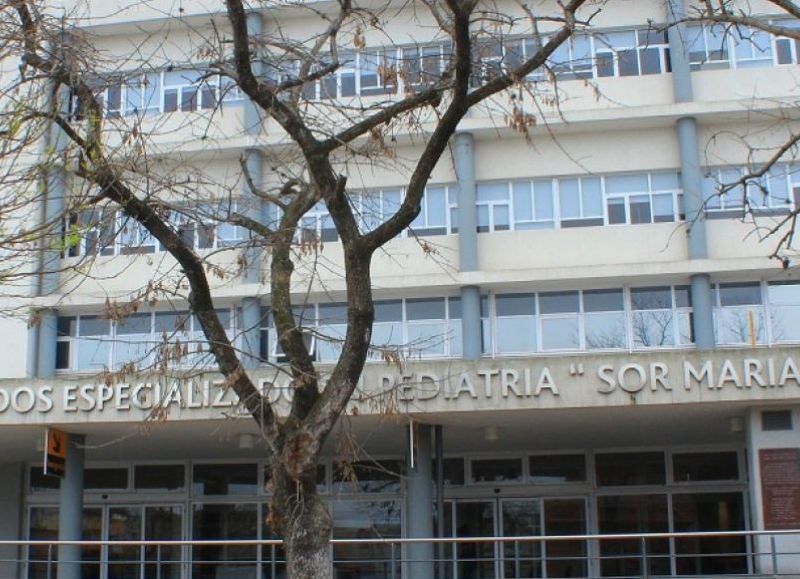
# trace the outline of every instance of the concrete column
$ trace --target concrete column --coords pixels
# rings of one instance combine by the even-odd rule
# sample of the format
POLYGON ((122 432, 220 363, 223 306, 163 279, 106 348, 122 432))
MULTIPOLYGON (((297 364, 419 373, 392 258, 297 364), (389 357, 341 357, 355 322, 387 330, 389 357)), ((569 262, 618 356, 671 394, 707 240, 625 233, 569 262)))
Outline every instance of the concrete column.
POLYGON ((474 166, 474 140, 471 133, 457 133, 454 138, 454 150, 455 170, 458 188, 458 225, 459 247, 459 263, 461 271, 474 271, 478 270, 477 238, 476 184, 474 166))
POLYGON ((481 357, 482 351, 481 330, 480 292, 478 287, 474 286, 466 286, 461 288, 462 332, 462 355, 465 360, 477 360, 481 357))
MULTIPOLYGON (((478 271, 476 188, 474 161, 474 139, 471 133, 457 133, 454 138, 454 160, 458 189, 458 220, 459 260, 460 272, 478 271)), ((462 349, 464 359, 477 360, 481 355, 480 291, 477 286, 461 287, 462 333, 462 349)))
MULTIPOLYGON (((414 436, 416 459, 414 467, 410 464, 410 452, 407 456, 406 523, 406 538, 430 538, 434 536, 432 511, 433 503, 432 454, 432 426, 418 423, 410 426, 416 429, 414 436)), ((407 566, 405 576, 417 579, 434 579, 434 549, 432 543, 408 544, 406 551, 407 566)))
MULTIPOLYGON (((702 180, 697 123, 696 117, 687 116, 677 120, 676 129, 681 165, 681 182, 688 239, 688 258, 694 260, 708 258, 706 224, 702 186, 702 180)), ((674 98, 677 103, 691 102, 693 98, 693 88, 687 48, 684 42, 686 35, 685 26, 680 22, 685 16, 684 0, 666 0, 667 20, 670 25, 668 29, 674 98)), ((697 348, 701 350, 713 349, 715 345, 713 319, 713 296, 708 274, 698 274, 690 277, 693 308, 693 331, 697 348)))
MULTIPOLYGON (((24 468, 24 463, 2 463, 0 467, 0 540, 21 540, 24 534, 22 527, 23 513, 22 506, 23 502, 24 468)), ((20 562, 21 549, 14 546, 5 546, 0 549, 0 577, 21 577, 20 562)))
MULTIPOLYGON (((244 283, 261 284, 261 270, 262 246, 248 246, 245 255, 247 264, 243 273, 244 283)), ((245 166, 254 186, 260 188, 263 182, 263 155, 259 149, 245 149, 245 166)), ((266 203, 254 195, 246 181, 243 185, 244 198, 248 205, 244 208, 244 213, 250 218, 261 223, 265 223, 266 203)), ((262 239, 257 235, 255 239, 262 239)))
MULTIPOLYGON (((263 123, 261 112, 258 107, 248 98, 244 98, 244 132, 250 135, 257 135, 262 131, 263 123)), ((248 13, 246 17, 247 32, 251 39, 255 40, 262 36, 263 32, 263 20, 260 12, 253 11, 248 13)), ((263 64, 256 59, 253 59, 253 72, 258 76, 263 75, 263 64)))
POLYGON ((50 295, 57 292, 59 288, 60 276, 59 271, 61 263, 60 237, 61 233, 60 223, 64 216, 65 204, 67 192, 66 177, 66 172, 63 167, 53 167, 48 170, 46 179, 45 204, 43 220, 47 233, 44 237, 43 241, 39 295, 50 295))
MULTIPOLYGON (((85 439, 84 435, 69 434, 69 443, 67 448, 66 457, 65 477, 61 479, 59 498, 59 540, 68 541, 82 539, 83 500, 84 474, 84 449, 85 439)), ((80 568, 81 549, 77 546, 61 546, 58 551, 58 570, 57 579, 80 579, 81 575, 80 568)))
POLYGON ((27 329, 27 343, 26 350, 27 354, 26 361, 26 377, 31 378, 38 376, 38 360, 39 338, 39 328, 38 324, 34 324, 27 329))
POLYGON ((257 368, 260 363, 261 334, 260 330, 261 322, 261 303, 259 298, 255 297, 247 297, 242 299, 242 327, 241 331, 242 339, 242 363, 246 369, 257 368))
POLYGON ((53 309, 44 309, 39 312, 40 319, 37 333, 36 360, 36 376, 40 378, 50 378, 54 376, 56 371, 57 322, 58 320, 58 312, 53 309))
POLYGON ((690 293, 693 307, 693 330, 696 348, 701 351, 710 350, 715 347, 715 338, 713 312, 713 294, 711 286, 710 276, 706 274, 691 275, 690 293))

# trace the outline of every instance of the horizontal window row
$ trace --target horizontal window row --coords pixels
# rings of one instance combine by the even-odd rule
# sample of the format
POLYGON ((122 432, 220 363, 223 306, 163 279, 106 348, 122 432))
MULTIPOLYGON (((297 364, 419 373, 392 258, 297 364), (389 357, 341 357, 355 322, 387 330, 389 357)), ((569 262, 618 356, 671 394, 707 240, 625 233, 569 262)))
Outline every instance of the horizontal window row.
MULTIPOLYGON (((410 46, 375 47, 357 51, 338 49, 338 68, 333 72, 302 86, 302 95, 309 100, 335 99, 362 96, 405 94, 438 81, 449 65, 453 45, 449 42, 433 42, 410 46)), ((635 76, 671 72, 667 33, 651 26, 623 30, 576 33, 555 50, 544 66, 527 75, 533 81, 546 79, 549 71, 561 80, 635 76)), ((201 68, 184 68, 172 66, 165 70, 114 76, 94 82, 106 116, 115 117, 122 115, 213 109, 223 103, 240 101, 243 95, 231 80, 201 68)), ((798 42, 749 27, 709 26, 691 25, 686 28, 684 41, 687 47, 692 68, 751 68, 798 63, 798 42)), ((539 37, 510 35, 505 37, 478 37, 473 44, 473 85, 478 86, 512 70, 531 57, 549 39, 546 35, 539 37)), ((268 55, 263 60, 263 78, 274 85, 299 78, 301 63, 281 55, 268 55)), ((774 23, 783 27, 799 27, 796 20, 781 20, 774 23)), ((80 119, 84 113, 75 104, 74 115, 80 119)), ((326 64, 324 57, 313 70, 326 64)))
MULTIPOLYGON (((641 173, 477 183, 476 192, 477 230, 481 232, 674 222, 684 219, 683 199, 678 172, 641 173)), ((800 175, 794 166, 781 164, 773 167, 760 179, 741 185, 736 184, 747 174, 742 167, 708 169, 703 180, 703 194, 709 216, 739 216, 746 207, 755 213, 785 212, 800 206, 800 175)), ((137 222, 106 206, 72 215, 64 222, 63 251, 64 256, 145 254, 163 250, 160 244, 137 222)), ((248 231, 229 222, 233 215, 250 211, 242 200, 229 201, 213 206, 202 206, 183 212, 173 211, 167 221, 187 244, 199 250, 210 250, 241 246, 249 241, 248 231)), ((420 213, 403 235, 422 236, 443 235, 458 232, 458 191, 453 185, 427 186, 421 202, 420 213)), ((352 194, 350 200, 363 232, 371 231, 397 211, 404 198, 403 188, 388 188, 352 194)), ((318 202, 300 221, 296 238, 298 242, 336 242, 338 233, 325 205, 318 202)))
MULTIPOLYGON (((688 286, 663 286, 521 293, 497 293, 481 297, 481 325, 483 354, 493 356, 530 354, 562 351, 637 350, 691 346, 693 342, 691 298, 688 286)), ((196 319, 187 312, 134 313, 117 322, 95 315, 63 316, 58 318, 57 361, 58 370, 99 371, 131 364, 140 369, 166 361, 177 366, 202 367, 212 363, 205 338, 196 319)), ((714 316, 718 345, 756 345, 800 342, 800 281, 723 283, 714 285, 714 316)), ((387 351, 405 358, 456 358, 462 354, 461 300, 457 297, 378 300, 375 304, 371 359, 384 359, 387 351)), ((338 360, 347 327, 347 311, 345 303, 308 304, 295 309, 295 318, 313 358, 326 364, 338 360)), ((280 363, 285 361, 269 308, 264 306, 259 324, 261 360, 280 363)), ((244 329, 238 307, 217 311, 230 339, 238 346, 244 329)))
MULTIPOLYGON (((235 496, 271 493, 269 465, 255 462, 233 463, 196 463, 189 469, 182 463, 138 464, 131 466, 90 466, 84 470, 84 490, 102 492, 108 491, 129 492, 169 492, 184 493, 187 489, 186 472, 190 470, 192 476, 188 486, 193 496, 235 496)), ((318 491, 339 494, 364 492, 371 493, 400 493, 404 465, 402 460, 360 460, 343 464, 336 461, 318 464, 317 475, 318 491)), ((59 490, 59 478, 45 475, 41 466, 32 466, 29 470, 29 488, 31 492, 49 492, 59 490)))
MULTIPOLYGON (((587 456, 583 453, 535 454, 504 457, 447 457, 444 461, 444 485, 454 486, 507 483, 545 485, 594 482, 597 487, 633 486, 738 481, 742 479, 737 450, 695 451, 597 452, 593 454, 594 477, 588 468, 587 456)), ((318 491, 336 494, 359 493, 399 493, 405 466, 402 460, 384 459, 342 463, 335 461, 318 464, 317 477, 318 491)), ((84 490, 91 491, 186 492, 186 466, 181 463, 171 464, 139 464, 130 466, 86 467, 84 477, 84 490)), ((269 465, 255 462, 233 463, 194 463, 191 468, 191 496, 239 496, 271 493, 269 465)), ((41 466, 29 468, 29 489, 33 492, 57 491, 59 487, 59 478, 44 475, 41 466)))

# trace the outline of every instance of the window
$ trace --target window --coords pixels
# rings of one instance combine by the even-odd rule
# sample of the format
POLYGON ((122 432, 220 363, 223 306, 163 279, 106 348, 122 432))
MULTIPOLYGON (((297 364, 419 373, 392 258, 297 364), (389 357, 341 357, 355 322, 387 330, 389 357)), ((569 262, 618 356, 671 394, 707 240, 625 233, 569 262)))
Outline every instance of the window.
POLYGON ((86 468, 84 472, 84 490, 126 490, 128 487, 128 467, 94 467, 92 468, 86 468))
POLYGON ((557 179, 560 211, 561 227, 575 227, 603 225, 603 197, 600 177, 586 177, 584 178, 567 178, 557 179))
POLYGON ((584 325, 585 345, 588 350, 597 349, 612 349, 623 348, 627 346, 627 339, 623 292, 619 288, 610 290, 594 290, 582 292, 584 311, 584 325))
MULTIPOLYGON (((775 39, 775 57, 776 63, 781 65, 786 64, 797 64, 800 60, 800 41, 787 37, 779 37, 775 39)), ((777 26, 793 29, 800 27, 800 24, 795 20, 780 20, 773 23, 777 26)))
POLYGON ((518 458, 508 458, 504 459, 473 459, 470 461, 471 469, 471 478, 473 483, 498 483, 519 482, 523 482, 523 467, 522 460, 518 458))
POLYGON ((791 411, 787 410, 766 410, 761 412, 761 421, 762 431, 788 431, 793 430, 793 421, 791 411))
POLYGON ((497 352, 501 354, 535 352, 537 348, 536 325, 536 294, 504 294, 495 296, 496 334, 496 344, 497 352))
POLYGON ((672 457, 674 481, 678 483, 717 481, 734 481, 739 480, 738 454, 734 451, 723 451, 721 452, 704 452, 674 453, 672 457))
POLYGON ((669 53, 666 32, 647 29, 602 33, 594 36, 596 59, 597 76, 601 77, 616 76, 634 76, 652 74, 658 74, 669 71, 669 53))
POLYGON ((448 188, 443 186, 427 186, 421 202, 421 209, 419 214, 410 226, 410 230, 416 235, 420 236, 439 235, 447 234, 449 230, 448 220, 449 214, 448 188))
POLYGON ((678 173, 656 173, 654 174, 642 174, 611 176, 604 177, 608 224, 635 224, 661 222, 672 222, 676 220, 677 210, 678 173))
POLYGON ((364 492, 371 493, 399 493, 401 486, 401 477, 403 473, 403 462, 398 460, 367 460, 350 463, 339 463, 335 465, 333 476, 333 492, 340 493, 364 492))
POLYGON ((729 57, 728 38, 725 27, 720 25, 712 26, 687 26, 685 43, 689 52, 689 61, 693 70, 712 68, 727 68, 729 64, 729 57))
POLYGON ((664 452, 637 452, 635 453, 598 453, 595 457, 596 477, 598 486, 619 486, 664 484, 666 480, 666 472, 664 456, 664 452))
POLYGON ((197 495, 239 495, 256 494, 258 487, 257 480, 258 476, 256 463, 242 463, 238 464, 195 464, 193 468, 193 477, 192 494, 197 495))
POLYGON ((733 45, 733 52, 735 59, 735 64, 737 68, 752 68, 772 66, 773 62, 772 45, 772 38, 770 34, 766 32, 755 28, 744 26, 736 26, 731 28, 730 34, 733 45))
POLYGON ((325 242, 334 242, 338 240, 338 233, 332 219, 324 202, 319 202, 301 218, 298 234, 300 242, 311 243, 318 241, 325 242))
POLYGON ((548 67, 557 76, 559 80, 586 79, 592 78, 592 52, 590 36, 583 34, 575 34, 556 48, 547 61, 548 67))
POLYGON ((689 289, 685 286, 672 287, 668 286, 636 288, 630 289, 631 301, 631 319, 633 346, 639 348, 670 347, 676 345, 688 345, 692 343, 691 312, 689 289))
POLYGON ((542 340, 541 345, 542 350, 571 350, 580 348, 579 314, 580 308, 579 291, 569 292, 546 292, 538 294, 542 340))
POLYGON ((770 317, 772 337, 772 342, 793 342, 800 341, 800 282, 793 281, 789 282, 771 282, 767 287, 770 310, 770 317))
POLYGON ((755 214, 780 213, 787 211, 792 205, 797 203, 793 189, 790 195, 790 181, 793 188, 793 168, 789 165, 777 164, 770 168, 763 177, 756 179, 748 179, 746 185, 739 183, 745 175, 752 173, 757 168, 730 167, 708 169, 703 179, 702 189, 703 197, 710 217, 741 216, 746 209, 755 214))
MULTIPOLYGON (((198 367, 207 365, 211 360, 204 335, 198 321, 186 312, 133 313, 116 323, 96 316, 59 316, 57 323, 56 362, 57 370, 100 371, 104 369, 119 368, 125 364, 133 364, 139 368, 146 368, 158 363, 166 357, 169 363, 182 367, 198 367)), ((220 309, 217 313, 230 338, 237 339, 233 325, 235 318, 229 309, 220 309)))
POLYGON ((559 455, 536 455, 529 457, 529 480, 535 484, 558 484, 583 482, 587 481, 585 456, 581 454, 561 454, 559 455))
POLYGON ((134 490, 159 491, 170 491, 183 490, 185 487, 185 469, 183 465, 179 464, 155 464, 151 465, 134 465, 134 490))
POLYGON ((29 468, 29 488, 31 492, 41 492, 58 491, 60 488, 60 478, 53 476, 44 474, 43 466, 34 466, 29 468))
POLYGON ((724 345, 762 343, 765 339, 765 312, 762 304, 761 285, 757 282, 750 283, 728 283, 715 285, 715 315, 717 339, 718 343, 724 345))
POLYGON ((554 209, 553 186, 552 180, 538 180, 536 181, 522 181, 512 183, 513 209, 514 220, 513 225, 516 230, 554 228, 554 209))

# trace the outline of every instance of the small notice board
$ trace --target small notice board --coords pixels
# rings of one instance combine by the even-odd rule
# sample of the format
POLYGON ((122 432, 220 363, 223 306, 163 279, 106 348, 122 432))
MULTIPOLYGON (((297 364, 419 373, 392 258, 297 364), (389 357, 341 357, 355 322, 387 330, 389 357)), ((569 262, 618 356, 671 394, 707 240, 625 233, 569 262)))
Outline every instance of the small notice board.
POLYGON ((46 432, 45 457, 44 464, 44 474, 64 478, 66 470, 66 457, 67 447, 69 440, 69 435, 62 431, 52 428, 48 428, 46 432))
POLYGON ((789 529, 794 529, 800 527, 800 448, 786 448, 784 449, 760 449, 759 454, 759 463, 761 475, 761 489, 765 530, 789 529))

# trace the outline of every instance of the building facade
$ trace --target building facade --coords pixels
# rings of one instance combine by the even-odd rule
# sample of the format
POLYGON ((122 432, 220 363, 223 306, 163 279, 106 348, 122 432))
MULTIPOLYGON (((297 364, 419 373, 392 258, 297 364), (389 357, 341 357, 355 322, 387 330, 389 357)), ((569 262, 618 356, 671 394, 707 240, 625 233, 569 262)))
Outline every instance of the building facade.
MULTIPOLYGON (((428 184, 420 217, 374 261, 375 345, 400 353, 394 364, 378 351, 368 364, 352 408, 319 469, 319 489, 329 500, 336 538, 551 535, 792 529, 800 527, 800 512, 778 489, 800 490, 800 278, 770 257, 776 237, 763 235, 800 204, 800 168, 787 153, 754 185, 717 189, 767 160, 792 134, 800 48, 793 40, 752 29, 724 29, 692 24, 663 28, 686 10, 677 0, 610 3, 551 58, 551 74, 536 70, 527 81, 538 101, 537 125, 524 135, 505 124, 498 101, 468 114, 428 184), (438 499, 443 517, 431 516, 438 499)), ((6 321, 0 389, 0 508, 3 539, 55 539, 78 520, 84 539, 270 539, 267 514, 270 490, 263 447, 254 427, 213 373, 190 372, 183 379, 114 373, 133 361, 145 369, 158 361, 154 346, 166 332, 185 344, 204 341, 184 302, 148 306, 115 321, 106 310, 107 297, 122 299, 151 279, 169 279, 176 266, 146 232, 112 211, 92 220, 67 215, 65 227, 85 222, 80 240, 58 253, 63 266, 91 261, 91 277, 47 273, 35 302, 41 323, 29 329, 6 321), (84 444, 69 457, 70 483, 43 474, 41 444, 46 426, 59 428, 84 444)), ((155 3, 125 10, 95 6, 87 28, 106 55, 124 54, 132 45, 163 58, 138 76, 102 89, 109 119, 140 117, 158 128, 152 140, 163 158, 201 169, 212 182, 239 189, 240 159, 257 182, 268 183, 286 137, 226 82, 168 60, 197 49, 191 35, 208 33, 215 7, 155 3)), ((659 575, 769 574, 775 561, 753 556, 761 539, 648 539, 644 559, 637 541, 446 546, 447 577, 581 577, 659 575)), ((403 4, 378 32, 353 47, 349 65, 302 89, 308 102, 397 96, 447 60, 447 43, 425 36, 432 20, 403 4), (388 84, 381 67, 391 60, 410 63, 403 79, 388 84)), ((265 273, 250 264, 240 276, 225 276, 213 287, 222 319, 237 345, 254 359, 252 376, 282 408, 292 399, 269 310, 265 273)), ((306 215, 302 227, 321 243, 312 254, 297 292, 315 361, 323 368, 336 360, 346 321, 341 246, 324 206, 306 215)), ((283 577, 286 573, 279 547, 165 547, 159 554, 161 578, 283 577)), ((352 177, 364 193, 354 197, 366 228, 397 208, 409 176, 401 160, 417 158, 420 148, 410 133, 395 135, 396 166, 359 168, 352 177)), ((105 579, 156 576, 151 548, 106 546, 82 549, 82 576, 105 579)), ((393 565, 386 545, 334 547, 337 577, 431 576, 432 566, 393 565)), ((229 224, 177 219, 176 226, 195 248, 224 264, 235 262, 244 231, 229 224)), ((307 35, 309 11, 285 6, 251 13, 252 31, 272 30, 278 21, 286 37, 307 35)), ((495 45, 487 40, 480 62, 486 75, 534 51, 532 37, 520 32, 495 45)), ((46 552, 34 546, 15 553, 25 562, 4 564, 4 576, 46 577, 46 552)), ((799 23, 764 6, 758 16, 790 29, 799 23)), ((182 361, 193 371, 207 363, 207 352, 192 350, 182 361)), ((409 548, 408 559, 434 556, 429 546, 409 548)), ((797 537, 776 539, 785 552, 800 549, 797 537)), ((800 563, 784 555, 782 567, 800 572, 800 563)))

